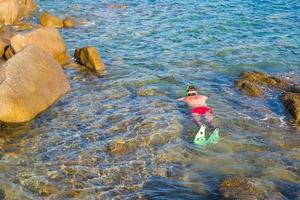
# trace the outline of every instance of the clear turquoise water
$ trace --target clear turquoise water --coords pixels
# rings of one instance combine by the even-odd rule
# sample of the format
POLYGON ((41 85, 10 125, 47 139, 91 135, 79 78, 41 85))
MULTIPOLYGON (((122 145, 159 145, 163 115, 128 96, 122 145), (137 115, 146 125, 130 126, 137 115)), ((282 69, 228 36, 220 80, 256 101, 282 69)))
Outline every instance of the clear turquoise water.
POLYGON ((98 48, 106 65, 107 74, 99 77, 89 73, 83 74, 72 68, 67 68, 66 72, 70 78, 72 89, 64 98, 32 122, 19 127, 9 127, 1 130, 0 178, 1 188, 17 198, 39 199, 45 196, 51 199, 147 199, 219 199, 218 186, 225 175, 236 174, 248 177, 260 188, 260 195, 267 199, 294 199, 300 196, 300 151, 299 147, 300 133, 293 125, 280 100, 280 93, 275 90, 267 89, 264 98, 249 98, 240 93, 233 85, 242 70, 257 70, 284 77, 298 83, 300 68, 300 1, 242 1, 238 0, 226 1, 198 1, 194 0, 180 1, 122 1, 129 7, 125 9, 112 8, 113 1, 57 1, 44 0, 39 2, 41 8, 60 16, 72 16, 86 19, 88 23, 78 28, 61 30, 71 55, 76 47, 92 45, 98 48), (198 129, 192 121, 186 106, 175 100, 184 94, 184 90, 187 84, 193 84, 199 87, 202 93, 210 96, 209 104, 214 110, 221 124, 222 143, 202 149, 193 146, 192 140, 198 129))

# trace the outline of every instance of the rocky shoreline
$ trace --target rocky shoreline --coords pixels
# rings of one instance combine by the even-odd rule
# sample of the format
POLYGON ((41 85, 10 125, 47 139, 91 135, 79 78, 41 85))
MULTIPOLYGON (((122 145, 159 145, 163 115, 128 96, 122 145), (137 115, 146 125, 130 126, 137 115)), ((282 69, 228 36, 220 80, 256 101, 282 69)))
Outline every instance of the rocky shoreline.
MULTIPOLYGON (((71 89, 67 76, 64 72, 64 66, 78 66, 82 69, 100 73, 105 72, 105 66, 100 54, 96 47, 84 47, 76 49, 72 58, 67 52, 67 47, 58 29, 69 28, 82 24, 84 20, 77 20, 71 17, 67 17, 63 19, 48 12, 42 12, 40 16, 40 24, 27 23, 23 21, 31 17, 38 7, 34 0, 5 0, 0 2, 0 101, 0 123, 23 123, 31 120, 56 102, 71 89)), ((241 78, 235 85, 246 94, 253 97, 263 96, 265 87, 272 87, 278 89, 282 94, 282 99, 288 111, 294 116, 296 124, 300 124, 300 90, 298 86, 284 79, 259 72, 245 72, 241 74, 241 78)), ((166 133, 157 133, 147 136, 143 135, 130 139, 117 139, 105 144, 104 151, 115 156, 149 146, 161 146, 178 137, 181 132, 181 126, 177 130, 166 133)), ((268 199, 267 195, 262 191, 260 183, 250 178, 236 176, 226 177, 219 184, 219 192, 223 199, 268 199)), ((21 184, 29 188, 36 194, 46 197, 58 193, 60 188, 41 177, 25 175, 20 178, 21 184)), ((78 175, 76 169, 63 165, 61 172, 68 175, 77 175, 78 180, 74 178, 74 184, 81 185, 99 174, 87 171, 78 175)), ((136 93, 140 96, 146 96, 155 94, 154 88, 139 89, 136 93)), ((6 185, 4 190, 0 189, 0 197, 13 196, 15 191, 6 185)), ((99 159, 90 155, 86 150, 81 157, 90 162, 100 163, 99 159)), ((67 195, 74 197, 86 194, 84 190, 72 189, 67 195)), ((54 170, 49 172, 49 177, 60 180, 62 175, 54 170)), ((124 124, 120 123, 119 127, 115 126, 114 129, 128 129, 127 120, 124 124)), ((112 175, 117 174, 115 168, 109 169, 103 172, 112 175)), ((128 5, 112 5, 111 8, 126 9, 128 5)), ((143 126, 153 130, 154 125, 150 123, 143 126)), ((175 157, 173 152, 164 157, 175 157)), ((107 182, 111 182, 112 179, 107 178, 107 182)), ((181 124, 176 120, 174 124, 181 124)), ((106 179, 102 174, 101 178, 106 179)))
POLYGON ((19 123, 29 121, 61 98, 70 88, 69 82, 63 70, 66 64, 72 65, 74 61, 78 63, 80 67, 97 73, 101 73, 106 69, 97 48, 88 46, 80 48, 75 50, 73 59, 67 54, 67 47, 58 29, 59 28, 70 28, 82 24, 82 20, 77 21, 72 17, 68 17, 62 19, 47 12, 40 13, 40 24, 35 24, 24 22, 36 12, 38 6, 34 0, 27 1, 19 0, 4 0, 0 2, 0 88, 1 86, 0 97, 1 101, 0 108, 0 123, 19 123))

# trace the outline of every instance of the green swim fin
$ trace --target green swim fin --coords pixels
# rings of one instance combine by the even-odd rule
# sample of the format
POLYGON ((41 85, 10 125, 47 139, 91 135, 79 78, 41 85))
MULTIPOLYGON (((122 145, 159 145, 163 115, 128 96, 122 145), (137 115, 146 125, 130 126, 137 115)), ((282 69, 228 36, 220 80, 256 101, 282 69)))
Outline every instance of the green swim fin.
POLYGON ((217 144, 220 140, 219 132, 219 128, 216 128, 207 140, 206 143, 209 144, 217 144))
POLYGON ((206 145, 205 130, 206 127, 204 123, 203 126, 202 124, 198 132, 195 137, 194 142, 195 144, 200 145, 206 145))

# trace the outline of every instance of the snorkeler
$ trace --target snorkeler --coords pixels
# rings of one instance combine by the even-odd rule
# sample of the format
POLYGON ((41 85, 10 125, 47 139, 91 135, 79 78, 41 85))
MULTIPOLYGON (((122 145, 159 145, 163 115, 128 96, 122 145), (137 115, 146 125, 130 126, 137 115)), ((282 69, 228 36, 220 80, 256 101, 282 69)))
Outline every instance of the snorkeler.
POLYGON ((183 97, 176 100, 184 101, 190 107, 192 116, 197 125, 201 126, 202 125, 201 118, 203 116, 207 122, 208 123, 212 126, 215 127, 216 125, 213 120, 214 118, 213 111, 208 105, 207 107, 206 100, 209 98, 206 96, 202 95, 198 95, 197 90, 198 89, 194 86, 188 86, 186 90, 186 97, 183 97))

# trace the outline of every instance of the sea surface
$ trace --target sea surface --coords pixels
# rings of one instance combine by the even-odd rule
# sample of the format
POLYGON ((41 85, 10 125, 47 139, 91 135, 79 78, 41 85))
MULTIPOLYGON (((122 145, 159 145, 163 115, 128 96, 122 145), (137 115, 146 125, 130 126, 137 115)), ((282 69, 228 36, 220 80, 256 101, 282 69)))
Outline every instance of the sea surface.
MULTIPOLYGON (((75 28, 61 30, 71 56, 77 47, 96 46, 100 52, 106 66, 106 72, 98 75, 67 66, 65 70, 69 78, 72 88, 63 98, 31 122, 16 126, 4 126, 0 131, 0 200, 4 195, 8 199, 209 199, 220 199, 219 186, 223 179, 231 175, 239 175, 248 178, 259 190, 258 195, 266 199, 300 199, 300 129, 293 125, 292 117, 285 111, 280 92, 274 89, 265 88, 265 96, 256 98, 246 96, 236 89, 235 84, 241 72, 254 70, 285 78, 296 83, 300 83, 300 0, 220 0, 216 1, 204 0, 147 0, 124 1, 96 0, 39 0, 40 11, 48 11, 61 17, 70 16, 86 20, 85 24, 75 28), (185 87, 190 84, 197 86, 200 93, 209 96, 208 104, 212 107, 220 125, 221 140, 218 144, 201 147, 193 145, 193 139, 198 130, 185 104, 176 100, 184 95, 185 87)), ((32 21, 38 21, 38 14, 32 21)), ((213 129, 208 128, 208 133, 213 129)))

